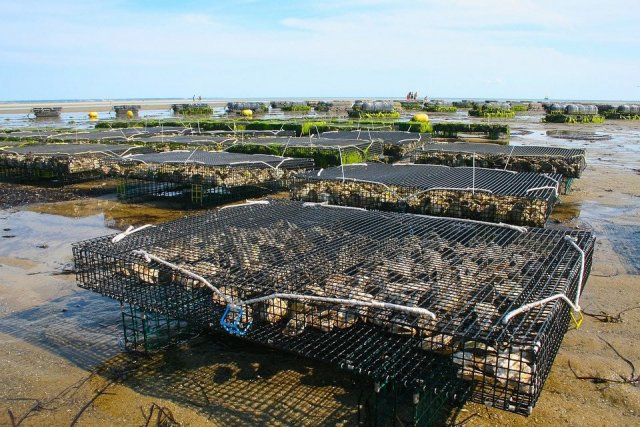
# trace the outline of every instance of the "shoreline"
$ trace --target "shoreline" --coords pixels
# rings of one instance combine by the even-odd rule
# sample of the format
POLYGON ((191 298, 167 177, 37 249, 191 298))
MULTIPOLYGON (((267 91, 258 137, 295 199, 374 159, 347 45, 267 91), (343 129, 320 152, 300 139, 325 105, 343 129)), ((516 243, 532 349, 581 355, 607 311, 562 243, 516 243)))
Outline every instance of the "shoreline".
MULTIPOLYGON (((111 111, 114 105, 140 105, 142 110, 159 110, 170 109, 172 104, 193 103, 193 99, 159 99, 157 100, 142 100, 114 101, 110 100, 100 101, 47 102, 19 103, 0 103, 0 114, 26 114, 31 112, 32 108, 62 107, 62 113, 69 112, 100 112, 111 111)), ((207 103, 214 107, 222 107, 226 105, 227 101, 223 100, 209 99, 203 99, 194 102, 199 103, 207 103)))

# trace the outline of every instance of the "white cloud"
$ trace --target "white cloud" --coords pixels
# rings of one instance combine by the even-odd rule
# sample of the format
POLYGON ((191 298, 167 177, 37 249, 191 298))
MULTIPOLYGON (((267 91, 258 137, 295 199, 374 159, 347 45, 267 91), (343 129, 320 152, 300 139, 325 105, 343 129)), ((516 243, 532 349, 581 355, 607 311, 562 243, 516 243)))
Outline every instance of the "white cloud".
POLYGON ((623 81, 635 78, 640 67, 640 31, 632 19, 640 10, 640 3, 613 2, 605 8, 587 0, 549 1, 452 0, 445 2, 370 0, 310 2, 305 13, 298 11, 271 23, 251 15, 251 21, 206 9, 177 13, 129 9, 125 2, 82 3, 68 0, 54 3, 0 2, 0 15, 4 16, 0 32, 0 80, 9 80, 16 97, 20 97, 20 70, 35 65, 59 74, 60 81, 75 79, 66 86, 79 90, 95 90, 96 84, 73 73, 75 68, 92 71, 93 76, 128 76, 128 82, 100 82, 106 90, 130 91, 138 87, 149 88, 148 96, 164 96, 163 89, 185 90, 189 85, 207 87, 210 95, 241 96, 277 95, 324 96, 391 96, 414 90, 436 96, 541 97, 553 91, 561 96, 592 97, 585 91, 623 91, 623 81), (616 81, 599 88, 595 85, 605 75, 616 75, 616 81), (604 51, 596 47, 609 44, 604 51))

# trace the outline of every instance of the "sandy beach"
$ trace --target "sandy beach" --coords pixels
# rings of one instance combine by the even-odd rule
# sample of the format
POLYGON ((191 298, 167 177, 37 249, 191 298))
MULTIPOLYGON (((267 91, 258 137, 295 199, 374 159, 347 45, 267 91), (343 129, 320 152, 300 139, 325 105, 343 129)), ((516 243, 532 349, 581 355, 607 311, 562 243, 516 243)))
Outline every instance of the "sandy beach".
MULTIPOLYGON (((32 203, 40 197, 52 196, 48 191, 0 183, 0 195, 20 190, 22 196, 0 208, 0 361, 0 425, 69 425, 144 425, 148 415, 162 413, 184 425, 356 425, 362 421, 364 400, 372 393, 371 383, 324 365, 229 339, 202 336, 174 350, 144 356, 122 353, 118 344, 120 304, 78 288, 69 269, 71 243, 126 228, 130 224, 156 223, 183 216, 186 212, 139 205, 122 205, 112 195, 96 197, 95 188, 68 189, 65 201, 32 203)), ((571 193, 562 197, 547 226, 592 230, 598 239, 592 272, 580 301, 586 316, 579 330, 570 326, 532 416, 523 417, 470 402, 440 421, 444 424, 475 426, 566 426, 640 425, 640 351, 640 150, 640 122, 612 121, 593 126, 545 124, 533 119, 526 121, 512 121, 512 143, 586 148, 588 166, 571 193), (584 132, 608 135, 612 138, 593 141, 579 137, 584 132), (575 137, 557 138, 555 131, 567 131, 575 137)))

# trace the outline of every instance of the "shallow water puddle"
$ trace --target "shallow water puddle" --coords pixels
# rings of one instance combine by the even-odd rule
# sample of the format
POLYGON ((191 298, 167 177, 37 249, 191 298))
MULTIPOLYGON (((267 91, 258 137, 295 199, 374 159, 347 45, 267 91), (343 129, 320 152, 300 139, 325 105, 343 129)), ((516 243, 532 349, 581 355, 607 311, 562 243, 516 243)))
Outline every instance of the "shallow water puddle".
POLYGON ((91 198, 82 200, 34 205, 29 207, 30 211, 54 215, 75 218, 80 218, 98 215, 103 216, 103 224, 107 227, 119 229, 123 229, 131 225, 137 226, 149 223, 156 224, 183 217, 188 214, 187 211, 171 209, 170 207, 163 207, 152 205, 128 204, 122 203, 116 200, 112 200, 100 198, 91 198))
POLYGON ((640 274, 640 226, 636 225, 627 225, 609 224, 604 226, 604 230, 618 256, 623 259, 626 269, 626 274, 640 274))
POLYGON ((120 352, 117 337, 120 331, 120 315, 119 304, 115 301, 90 292, 80 291, 45 302, 35 307, 15 312, 0 318, 0 332, 45 349, 67 360, 84 369, 90 369, 120 352))

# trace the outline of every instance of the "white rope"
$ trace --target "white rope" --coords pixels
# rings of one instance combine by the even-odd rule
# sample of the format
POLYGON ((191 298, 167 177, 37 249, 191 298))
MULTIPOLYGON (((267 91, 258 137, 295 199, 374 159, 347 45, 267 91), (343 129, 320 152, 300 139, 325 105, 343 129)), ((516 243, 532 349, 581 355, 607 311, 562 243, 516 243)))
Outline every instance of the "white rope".
POLYGON ((296 294, 280 293, 276 293, 266 296, 242 301, 242 305, 252 304, 277 298, 282 299, 288 299, 306 301, 312 301, 332 303, 355 306, 364 306, 376 308, 380 308, 403 312, 410 314, 427 316, 434 320, 437 318, 434 313, 426 309, 418 307, 413 307, 390 303, 375 301, 365 301, 353 299, 349 299, 296 294))
POLYGON ((461 187, 432 187, 430 188, 414 194, 409 197, 415 197, 426 192, 435 191, 467 191, 472 190, 472 192, 485 192, 493 195, 493 191, 489 189, 481 188, 465 187, 467 188, 461 187))
POLYGON ((585 262, 585 253, 576 243, 574 239, 569 235, 565 235, 564 239, 570 243, 580 254, 581 258, 581 264, 575 299, 573 302, 563 293, 556 294, 538 301, 535 301, 522 306, 520 308, 513 310, 505 315, 502 321, 503 324, 507 324, 512 318, 535 307, 543 305, 554 300, 561 299, 567 303, 575 312, 581 312, 581 308, 579 304, 579 300, 581 293, 582 283, 584 278, 585 262))
POLYGON ((534 191, 546 189, 553 189, 556 197, 558 196, 558 191, 557 186, 539 186, 541 187, 537 187, 531 188, 526 190, 525 193, 528 193, 534 191))
POLYGON ((252 299, 235 301, 229 296, 225 294, 203 277, 184 268, 176 265, 161 258, 142 250, 136 250, 132 253, 143 256, 146 262, 154 261, 176 270, 192 278, 201 282, 222 298, 233 309, 247 305, 274 299, 278 298, 283 299, 307 301, 313 301, 355 306, 363 306, 386 309, 397 311, 420 316, 427 316, 434 320, 437 318, 434 313, 426 309, 418 307, 412 307, 389 303, 374 301, 365 301, 354 299, 348 299, 284 293, 276 293, 252 299))
POLYGON ((224 206, 219 208, 219 210, 221 210, 238 207, 244 206, 257 205, 268 205, 271 203, 267 200, 249 200, 244 203, 237 204, 224 206))
MULTIPOLYGON (((283 158, 276 166, 272 166, 272 165, 266 162, 262 161, 248 161, 230 162, 227 164, 232 165, 253 164, 263 164, 273 169, 278 169, 281 165, 287 161, 292 160, 292 158, 283 158)), ((279 156, 275 156, 273 157, 277 157, 279 156)))
MULTIPOLYGON (((584 277, 585 267, 586 261, 586 256, 584 252, 577 244, 574 238, 566 234, 565 239, 580 253, 581 259, 581 264, 578 284, 576 296, 576 305, 579 309, 579 299, 581 292, 582 285, 584 277)), ((581 310, 576 310, 579 311, 581 310)))
POLYGON ((143 256, 146 262, 151 262, 152 260, 176 270, 192 278, 201 282, 222 298, 229 304, 234 305, 233 300, 228 296, 222 292, 203 277, 186 269, 169 262, 161 258, 147 252, 143 250, 134 250, 133 253, 143 256))
POLYGON ((535 307, 543 305, 554 300, 561 299, 571 306, 572 309, 577 312, 581 311, 581 308, 573 303, 565 294, 561 293, 546 298, 541 300, 537 301, 524 305, 519 308, 512 311, 505 315, 502 321, 502 323, 506 325, 512 318, 535 307))
POLYGON ((328 203, 330 202, 305 202, 301 205, 304 207, 312 207, 319 206, 331 208, 342 209, 349 209, 363 211, 367 211, 367 209, 363 208, 349 206, 333 205, 328 203))
POLYGON ((512 154, 516 146, 512 146, 511 150, 507 158, 505 165, 504 170, 506 170, 512 154))
POLYGON ((475 195, 475 162, 476 154, 474 151, 473 155, 472 166, 472 195, 475 195))
POLYGON ((111 239, 112 243, 116 243, 122 240, 131 234, 135 233, 144 229, 151 227, 155 227, 155 225, 149 224, 145 224, 145 225, 135 228, 133 226, 129 226, 124 232, 118 234, 111 239))

